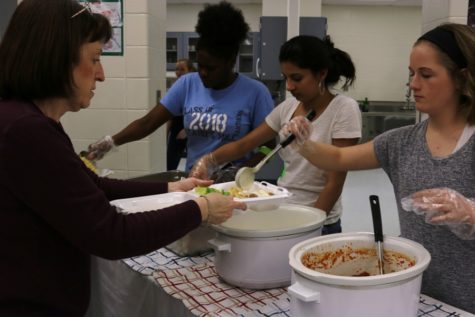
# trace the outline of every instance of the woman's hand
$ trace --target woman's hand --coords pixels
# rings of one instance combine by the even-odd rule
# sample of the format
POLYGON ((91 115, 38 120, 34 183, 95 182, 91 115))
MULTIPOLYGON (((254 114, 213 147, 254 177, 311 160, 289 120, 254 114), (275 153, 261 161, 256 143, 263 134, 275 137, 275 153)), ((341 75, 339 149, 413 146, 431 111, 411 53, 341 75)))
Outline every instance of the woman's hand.
POLYGON ((202 215, 202 221, 208 224, 219 224, 225 221, 231 217, 234 209, 246 210, 247 208, 246 203, 234 201, 232 197, 223 195, 218 193, 211 193, 200 197, 195 200, 198 204, 200 208, 202 215))
POLYGON ((213 182, 212 180, 204 180, 192 177, 184 179, 174 182, 169 182, 168 185, 168 192, 184 192, 189 191, 198 186, 205 187, 207 187, 214 183, 213 182))
POLYGON ((430 216, 427 222, 437 224, 458 223, 456 222, 475 224, 475 202, 465 197, 456 191, 448 188, 436 188, 419 191, 410 196, 412 199, 412 207, 409 208, 417 213, 429 215, 430 216))
POLYGON ((290 145, 294 150, 299 151, 305 142, 310 139, 311 131, 311 125, 309 120, 303 116, 297 116, 290 121, 283 127, 281 131, 286 138, 291 134, 295 135, 295 140, 290 143, 290 145))
POLYGON ((206 180, 219 169, 219 165, 216 161, 212 153, 203 156, 195 162, 192 169, 189 174, 190 177, 194 177, 206 180))
POLYGON ((424 215, 426 223, 437 225, 447 225, 452 232, 463 239, 475 239, 475 201, 465 197, 458 192, 449 188, 435 188, 433 189, 428 189, 417 192, 408 197, 403 198, 401 202, 404 210, 409 211, 413 211, 419 215, 424 215))
POLYGON ((111 136, 108 135, 93 143, 88 146, 88 153, 87 158, 90 160, 99 160, 103 158, 105 154, 106 154, 114 148, 116 147, 114 141, 111 136))

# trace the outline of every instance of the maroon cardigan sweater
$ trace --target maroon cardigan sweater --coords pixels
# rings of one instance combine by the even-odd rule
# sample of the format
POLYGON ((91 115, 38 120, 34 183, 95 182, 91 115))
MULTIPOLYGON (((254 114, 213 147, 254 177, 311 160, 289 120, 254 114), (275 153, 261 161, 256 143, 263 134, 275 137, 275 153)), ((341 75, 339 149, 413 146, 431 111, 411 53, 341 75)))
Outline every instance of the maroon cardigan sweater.
POLYGON ((198 205, 191 201, 157 211, 126 215, 117 213, 109 201, 114 199, 162 193, 167 191, 167 183, 143 183, 100 178, 87 169, 74 151, 71 141, 60 124, 47 117, 32 103, 9 100, 0 100, 0 316, 65 316, 72 317, 84 315, 88 307, 90 292, 90 254, 109 259, 119 259, 147 253, 157 249, 181 237, 200 225, 201 217, 198 205))

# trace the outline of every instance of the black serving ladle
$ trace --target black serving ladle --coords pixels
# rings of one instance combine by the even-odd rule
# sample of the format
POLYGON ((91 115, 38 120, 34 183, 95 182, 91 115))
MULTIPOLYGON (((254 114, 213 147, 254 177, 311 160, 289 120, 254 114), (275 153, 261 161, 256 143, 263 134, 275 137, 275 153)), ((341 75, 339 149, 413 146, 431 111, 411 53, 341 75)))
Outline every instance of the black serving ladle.
MULTIPOLYGON (((255 174, 263 167, 265 163, 277 153, 280 149, 284 148, 288 145, 295 139, 295 135, 291 134, 283 141, 279 144, 270 152, 254 167, 244 167, 240 168, 236 174, 235 178, 235 182, 238 187, 242 189, 246 190, 251 188, 254 182, 255 178, 255 174)), ((315 118, 316 114, 315 110, 312 109, 307 113, 306 118, 311 121, 315 118)))
POLYGON ((380 207, 379 200, 378 196, 372 194, 369 198, 371 207, 373 223, 375 241, 377 246, 376 251, 377 251, 378 263, 379 272, 381 275, 384 274, 384 260, 383 237, 383 233, 380 207))

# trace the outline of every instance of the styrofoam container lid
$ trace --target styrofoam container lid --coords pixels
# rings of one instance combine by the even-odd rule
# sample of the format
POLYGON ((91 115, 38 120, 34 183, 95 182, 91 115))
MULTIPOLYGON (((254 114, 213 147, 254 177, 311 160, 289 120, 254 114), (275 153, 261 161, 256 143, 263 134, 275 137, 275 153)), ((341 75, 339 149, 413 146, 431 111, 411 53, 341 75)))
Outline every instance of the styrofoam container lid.
POLYGON ((132 213, 148 211, 160 209, 168 207, 196 198, 196 196, 189 193, 183 192, 172 192, 168 193, 137 197, 116 200, 109 202, 116 207, 119 212, 127 213, 132 213))
POLYGON ((250 210, 244 211, 237 211, 230 219, 219 225, 212 225, 213 229, 224 234, 237 237, 252 238, 259 238, 283 236, 312 231, 322 227, 326 217, 326 213, 322 210, 316 208, 292 204, 282 204, 276 208, 271 210, 259 211, 250 210))

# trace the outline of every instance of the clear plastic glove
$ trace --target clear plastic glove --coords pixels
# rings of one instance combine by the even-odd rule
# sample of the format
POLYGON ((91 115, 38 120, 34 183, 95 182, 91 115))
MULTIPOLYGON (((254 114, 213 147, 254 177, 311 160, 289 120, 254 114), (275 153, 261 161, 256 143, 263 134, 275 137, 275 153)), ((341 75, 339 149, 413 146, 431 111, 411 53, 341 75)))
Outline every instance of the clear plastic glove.
POLYGON ((285 138, 286 138, 291 134, 295 135, 295 140, 289 144, 294 150, 299 151, 304 143, 309 139, 312 131, 312 127, 309 120, 303 116, 297 116, 290 121, 282 128, 282 132, 285 138))
POLYGON ((419 215, 424 215, 427 223, 435 225, 447 225, 453 233, 462 239, 475 239, 475 201, 467 198, 456 191, 449 188, 434 188, 420 191, 402 199, 401 202, 403 209, 407 211, 412 211, 419 215))
POLYGON ((191 170, 189 174, 190 177, 194 177, 202 179, 210 179, 210 176, 216 172, 219 168, 220 167, 218 163, 216 161, 212 153, 211 153, 202 157, 196 161, 191 170))
POLYGON ((183 179, 179 181, 171 182, 168 183, 168 191, 171 192, 186 192, 191 190, 197 186, 206 187, 207 187, 213 184, 213 180, 204 180, 192 177, 184 179, 183 179))
POLYGON ((99 160, 103 158, 105 154, 106 154, 114 148, 116 147, 116 146, 111 136, 108 135, 93 143, 88 146, 88 150, 89 154, 88 153, 87 158, 90 160, 99 160))
POLYGON ((200 197, 205 199, 207 203, 207 218, 203 220, 208 224, 219 224, 225 221, 231 217, 234 209, 246 210, 247 207, 245 203, 241 202, 234 201, 232 197, 223 195, 218 193, 211 193, 204 196, 200 197))

